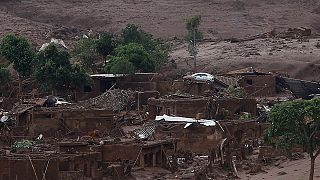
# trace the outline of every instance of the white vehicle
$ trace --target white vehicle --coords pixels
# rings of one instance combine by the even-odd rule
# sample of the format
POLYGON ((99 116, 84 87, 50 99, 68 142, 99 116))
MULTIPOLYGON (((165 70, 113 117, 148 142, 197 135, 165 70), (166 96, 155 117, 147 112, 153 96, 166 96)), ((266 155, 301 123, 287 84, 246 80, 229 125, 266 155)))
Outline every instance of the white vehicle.
POLYGON ((196 73, 188 76, 184 76, 183 79, 185 80, 189 80, 189 81, 193 80, 200 81, 213 82, 214 80, 214 76, 208 73, 196 73))

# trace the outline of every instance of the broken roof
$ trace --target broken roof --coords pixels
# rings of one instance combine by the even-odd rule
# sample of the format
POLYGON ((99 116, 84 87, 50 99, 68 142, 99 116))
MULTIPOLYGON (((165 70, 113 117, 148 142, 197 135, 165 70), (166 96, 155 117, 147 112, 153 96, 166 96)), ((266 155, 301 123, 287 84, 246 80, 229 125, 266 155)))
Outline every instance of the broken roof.
POLYGON ((231 72, 226 73, 226 75, 242 75, 240 76, 245 75, 271 75, 271 73, 266 73, 257 71, 255 68, 251 67, 247 67, 247 68, 240 69, 233 71, 229 71, 231 72))
POLYGON ((91 78, 116 78, 125 76, 125 74, 93 74, 89 76, 91 76, 91 78))
POLYGON ((316 82, 307 81, 303 80, 295 79, 283 77, 279 77, 284 83, 288 88, 294 95, 297 98, 310 99, 312 98, 311 95, 318 94, 320 94, 320 83, 316 82))
POLYGON ((186 123, 185 128, 189 127, 192 123, 198 123, 205 126, 215 126, 216 124, 215 120, 211 120, 203 119, 198 120, 191 118, 182 117, 170 116, 165 115, 161 116, 156 116, 156 117, 155 121, 159 121, 174 122, 181 122, 186 123))

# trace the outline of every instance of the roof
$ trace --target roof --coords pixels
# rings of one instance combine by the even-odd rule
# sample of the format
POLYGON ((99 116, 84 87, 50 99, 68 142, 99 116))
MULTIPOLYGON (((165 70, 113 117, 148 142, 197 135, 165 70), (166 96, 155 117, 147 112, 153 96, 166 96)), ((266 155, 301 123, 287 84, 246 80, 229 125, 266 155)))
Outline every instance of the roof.
POLYGON ((93 75, 89 75, 93 78, 113 78, 122 77, 126 75, 124 74, 91 74, 93 75))
POLYGON ((211 120, 203 119, 198 120, 191 118, 182 117, 170 116, 165 115, 161 116, 156 116, 156 121, 160 121, 163 120, 167 122, 182 122, 186 123, 185 127, 184 128, 190 127, 189 126, 193 123, 198 123, 205 126, 215 126, 216 124, 215 120, 211 120))
POLYGON ((281 78, 284 82, 288 88, 294 95, 297 98, 309 99, 311 98, 310 95, 316 94, 320 94, 320 83, 296 79, 281 77, 281 78))
POLYGON ((257 70, 252 67, 248 67, 246 68, 240 69, 233 71, 229 71, 231 72, 226 73, 226 75, 271 75, 271 73, 266 73, 257 71, 257 70))

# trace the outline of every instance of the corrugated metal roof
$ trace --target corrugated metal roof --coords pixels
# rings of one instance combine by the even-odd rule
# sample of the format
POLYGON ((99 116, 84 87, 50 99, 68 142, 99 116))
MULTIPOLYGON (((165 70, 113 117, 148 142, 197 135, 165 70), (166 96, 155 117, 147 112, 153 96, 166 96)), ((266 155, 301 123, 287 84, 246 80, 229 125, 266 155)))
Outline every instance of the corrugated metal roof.
POLYGON ((111 78, 122 77, 126 75, 124 74, 94 74, 90 75, 92 78, 96 78, 94 77, 99 78, 111 78))
POLYGON ((290 91, 293 93, 296 98, 310 99, 311 98, 310 95, 315 94, 320 94, 320 83, 308 81, 296 79, 282 77, 282 78, 290 91))

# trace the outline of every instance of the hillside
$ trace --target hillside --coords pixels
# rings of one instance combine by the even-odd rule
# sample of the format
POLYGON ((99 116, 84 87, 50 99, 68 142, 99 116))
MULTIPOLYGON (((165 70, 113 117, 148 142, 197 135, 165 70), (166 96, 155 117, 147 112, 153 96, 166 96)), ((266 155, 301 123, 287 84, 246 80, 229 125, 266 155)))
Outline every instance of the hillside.
POLYGON ((186 45, 182 43, 175 43, 184 38, 186 33, 185 26, 185 19, 193 15, 202 15, 202 21, 201 30, 205 33, 205 38, 213 42, 205 42, 200 46, 199 57, 199 70, 210 72, 223 72, 244 67, 251 66, 267 71, 272 71, 298 78, 302 78, 310 80, 320 79, 319 50, 314 46, 318 40, 314 38, 308 42, 303 42, 282 40, 262 39, 241 43, 228 43, 224 41, 216 43, 216 39, 221 40, 233 37, 241 37, 269 31, 273 29, 281 31, 291 27, 305 26, 312 29, 313 34, 320 32, 320 3, 315 0, 174 0, 115 0, 111 1, 95 0, 83 0, 79 1, 71 0, 24 0, 18 1, 6 0, 0 2, 0 34, 11 33, 21 34, 29 38, 38 46, 47 41, 52 37, 61 38, 69 45, 90 30, 94 32, 109 31, 117 33, 129 23, 138 24, 145 30, 159 37, 169 40, 174 40, 175 44, 172 57, 178 64, 179 69, 189 69, 184 60, 191 60, 186 51, 186 45))
POLYGON ((139 25, 147 31, 159 37, 170 39, 175 37, 182 38, 185 34, 185 19, 193 15, 201 15, 203 20, 202 29, 205 32, 206 38, 222 38, 239 37, 269 31, 274 28, 279 29, 286 29, 290 27, 307 26, 318 32, 320 31, 320 4, 315 0, 204 0, 115 0, 111 1, 95 0, 83 0, 79 1, 71 0, 21 0, 20 2, 15 0, 6 0, 0 2, 0 17, 2 21, 0 25, 1 33, 14 32, 23 34, 33 39, 38 44, 49 38, 52 33, 59 34, 66 39, 72 39, 76 35, 80 35, 90 29, 94 31, 108 31, 117 32, 129 23, 134 23, 139 25))

